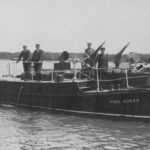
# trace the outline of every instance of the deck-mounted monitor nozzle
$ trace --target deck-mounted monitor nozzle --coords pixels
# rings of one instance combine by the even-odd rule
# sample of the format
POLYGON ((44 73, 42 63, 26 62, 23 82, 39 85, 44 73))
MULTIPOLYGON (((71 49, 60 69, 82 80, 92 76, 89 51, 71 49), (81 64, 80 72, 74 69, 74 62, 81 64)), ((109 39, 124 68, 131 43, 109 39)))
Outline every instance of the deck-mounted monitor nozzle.
POLYGON ((115 62, 115 67, 118 68, 121 62, 121 57, 126 48, 128 47, 130 43, 129 42, 115 55, 114 64, 115 62))

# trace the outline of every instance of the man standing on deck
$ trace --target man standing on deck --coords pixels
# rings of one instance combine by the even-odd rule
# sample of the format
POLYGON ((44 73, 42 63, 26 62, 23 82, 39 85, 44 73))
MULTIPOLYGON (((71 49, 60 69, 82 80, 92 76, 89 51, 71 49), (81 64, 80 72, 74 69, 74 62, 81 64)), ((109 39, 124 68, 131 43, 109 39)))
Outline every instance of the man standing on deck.
POLYGON ((21 59, 22 57, 23 59, 23 66, 25 75, 25 79, 27 79, 29 74, 30 74, 31 62, 29 62, 30 56, 30 50, 27 49, 27 45, 26 47, 24 44, 23 49, 20 54, 16 63, 18 63, 21 59))
POLYGON ((43 54, 43 50, 40 49, 40 44, 36 44, 36 50, 34 52, 31 60, 33 61, 34 65, 34 70, 36 75, 36 79, 39 80, 41 80, 41 72, 42 66, 43 54))
POLYGON ((99 77, 99 78, 103 78, 101 77, 107 72, 108 66, 108 61, 104 53, 105 53, 105 48, 101 48, 101 54, 98 54, 96 60, 97 58, 98 67, 99 71, 98 69, 99 77))
POLYGON ((87 49, 85 49, 85 57, 90 57, 95 51, 91 46, 93 45, 91 43, 87 43, 87 49))
POLYGON ((91 58, 90 58, 95 52, 96 51, 92 48, 92 44, 91 43, 87 43, 87 49, 85 49, 84 54, 84 60, 82 62, 82 69, 85 75, 86 74, 89 76, 93 76, 94 75, 93 68, 92 70, 91 65, 93 67, 90 62, 91 58))
POLYGON ((91 43, 87 43, 87 49, 85 49, 84 58, 83 64, 82 64, 84 68, 85 65, 86 67, 88 63, 89 64, 93 67, 90 62, 91 57, 95 52, 95 51, 91 46, 92 44, 91 43))

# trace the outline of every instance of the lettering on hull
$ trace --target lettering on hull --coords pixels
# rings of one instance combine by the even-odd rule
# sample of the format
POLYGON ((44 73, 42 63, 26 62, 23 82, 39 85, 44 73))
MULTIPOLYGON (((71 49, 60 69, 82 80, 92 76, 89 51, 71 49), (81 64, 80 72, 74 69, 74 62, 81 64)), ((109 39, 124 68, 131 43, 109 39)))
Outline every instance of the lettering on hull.
POLYGON ((109 100, 109 103, 112 104, 121 104, 122 103, 126 104, 131 103, 139 103, 140 101, 140 99, 136 98, 135 99, 131 99, 117 100, 109 100))

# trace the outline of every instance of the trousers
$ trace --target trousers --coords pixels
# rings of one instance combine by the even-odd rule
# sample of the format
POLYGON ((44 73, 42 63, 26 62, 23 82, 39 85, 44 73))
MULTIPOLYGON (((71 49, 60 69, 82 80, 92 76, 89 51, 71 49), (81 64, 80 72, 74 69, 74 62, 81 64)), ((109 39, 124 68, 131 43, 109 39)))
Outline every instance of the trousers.
POLYGON ((34 69, 36 77, 35 76, 36 80, 41 80, 41 76, 42 64, 41 62, 34 62, 34 69))

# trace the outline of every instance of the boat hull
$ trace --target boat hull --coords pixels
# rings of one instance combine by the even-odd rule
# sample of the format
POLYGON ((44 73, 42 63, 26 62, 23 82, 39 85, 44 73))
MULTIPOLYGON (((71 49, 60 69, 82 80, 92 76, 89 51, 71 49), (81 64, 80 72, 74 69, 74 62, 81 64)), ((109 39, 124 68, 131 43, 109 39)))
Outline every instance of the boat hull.
POLYGON ((94 91, 84 92, 80 91, 78 87, 78 82, 64 82, 60 83, 44 82, 29 82, 17 81, 19 82, 13 81, 0 81, 0 102, 2 103, 13 104, 17 106, 21 105, 28 106, 37 107, 60 110, 77 112, 93 114, 114 114, 124 115, 141 116, 150 117, 150 91, 148 88, 142 89, 133 89, 127 90, 127 89, 99 92, 94 91))

